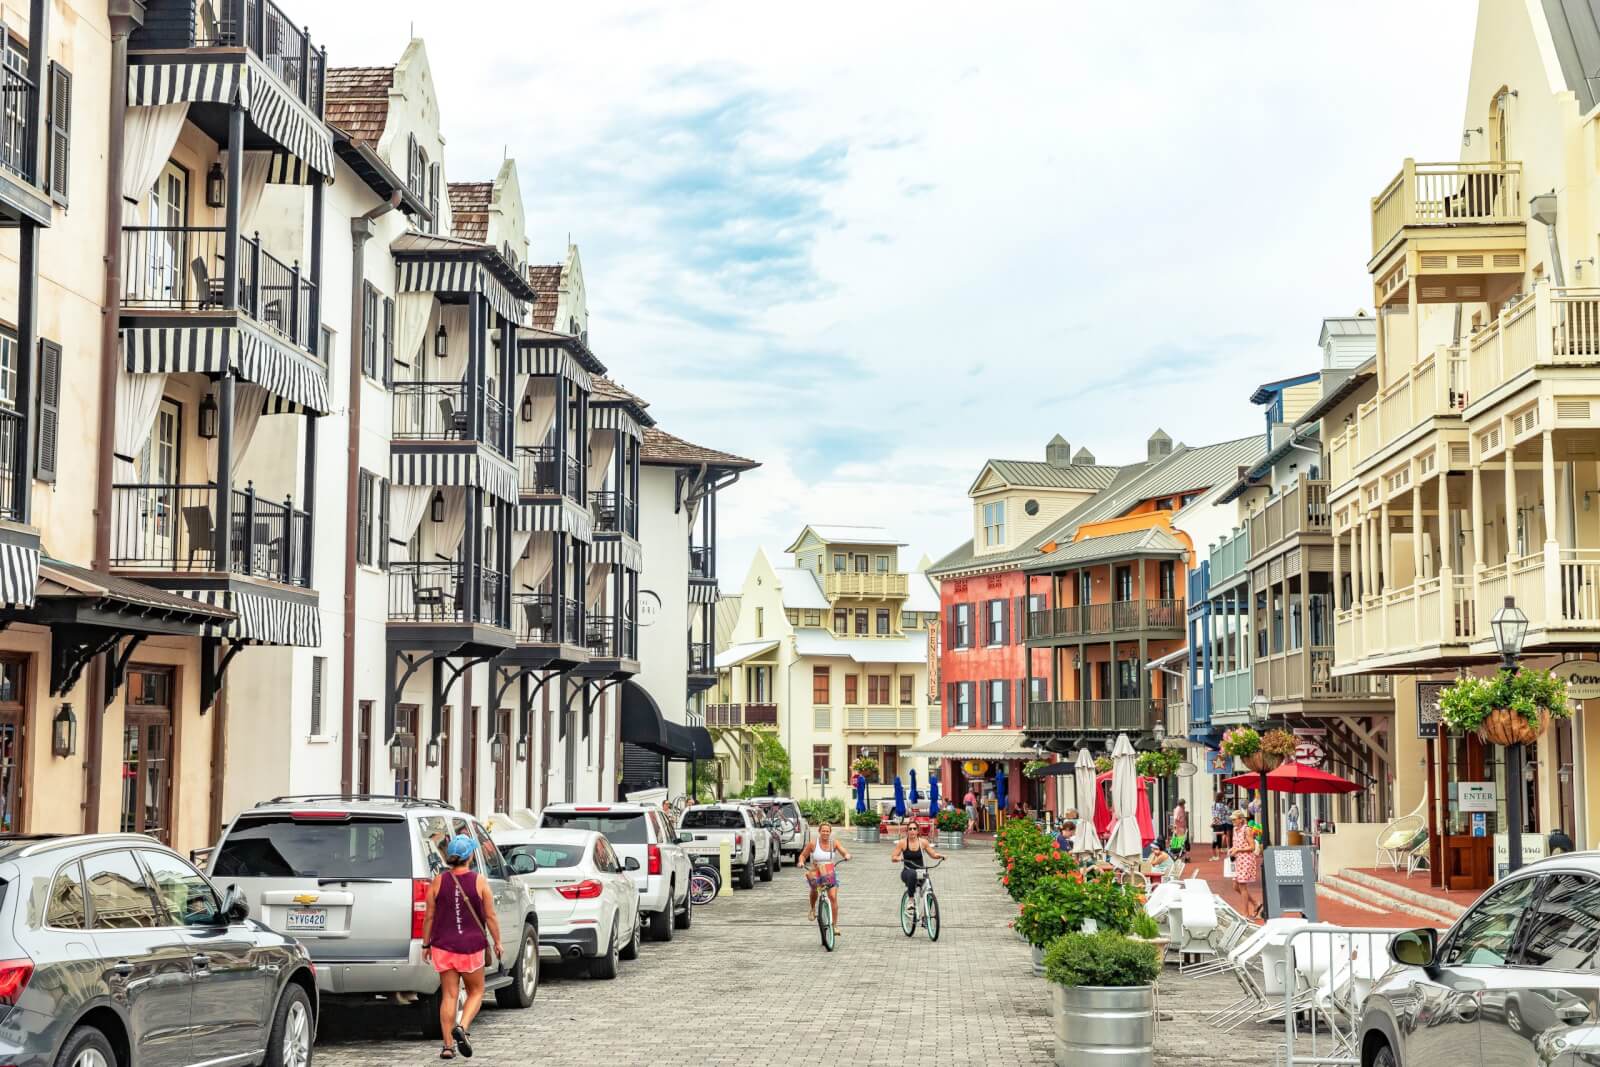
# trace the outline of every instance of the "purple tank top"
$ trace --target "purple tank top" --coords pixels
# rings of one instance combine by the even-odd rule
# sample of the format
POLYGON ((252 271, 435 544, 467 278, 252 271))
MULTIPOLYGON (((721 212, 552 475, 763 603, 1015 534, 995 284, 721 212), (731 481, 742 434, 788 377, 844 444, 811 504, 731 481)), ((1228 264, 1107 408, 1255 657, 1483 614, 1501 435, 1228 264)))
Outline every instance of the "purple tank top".
POLYGON ((455 873, 446 871, 441 877, 440 889, 436 898, 434 919, 430 940, 432 945, 449 952, 467 954, 488 949, 488 941, 480 924, 484 919, 478 894, 478 876, 475 872, 455 873))

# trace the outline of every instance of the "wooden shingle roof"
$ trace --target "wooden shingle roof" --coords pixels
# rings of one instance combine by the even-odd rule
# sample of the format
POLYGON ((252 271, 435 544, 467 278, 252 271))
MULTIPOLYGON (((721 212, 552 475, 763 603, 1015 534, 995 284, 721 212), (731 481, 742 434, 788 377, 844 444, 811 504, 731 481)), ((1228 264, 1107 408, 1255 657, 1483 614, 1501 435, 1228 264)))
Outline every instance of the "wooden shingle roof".
POLYGON ((528 271, 530 284, 537 294, 533 303, 531 325, 545 329, 554 329, 559 297, 562 269, 559 264, 544 265, 530 265, 528 271))
POLYGON ((488 214, 493 192, 493 182, 452 182, 447 184, 452 216, 452 229, 454 236, 479 243, 487 242, 488 214))
POLYGON ((697 466, 704 465, 732 470, 748 470, 760 466, 757 462, 740 456, 697 445, 655 427, 646 427, 643 431, 643 440, 640 459, 642 463, 665 466, 697 466))
POLYGON ((350 67, 330 68, 325 74, 325 118, 328 123, 346 132, 354 142, 375 146, 381 137, 386 124, 389 102, 389 92, 392 87, 395 68, 391 66, 377 67, 350 67))

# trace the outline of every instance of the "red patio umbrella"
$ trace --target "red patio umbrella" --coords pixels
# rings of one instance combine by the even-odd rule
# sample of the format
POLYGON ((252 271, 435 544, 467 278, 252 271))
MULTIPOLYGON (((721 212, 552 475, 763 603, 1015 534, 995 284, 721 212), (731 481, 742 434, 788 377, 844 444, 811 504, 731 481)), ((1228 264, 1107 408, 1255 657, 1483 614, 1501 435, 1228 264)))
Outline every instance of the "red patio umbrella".
MULTIPOLYGON (((1355 783, 1309 765, 1291 761, 1282 764, 1265 776, 1266 789, 1277 792, 1300 795, 1317 794, 1336 794, 1360 791, 1363 787, 1355 783)), ((1248 772, 1225 779, 1223 784, 1253 789, 1261 786, 1262 778, 1257 772, 1248 772)))

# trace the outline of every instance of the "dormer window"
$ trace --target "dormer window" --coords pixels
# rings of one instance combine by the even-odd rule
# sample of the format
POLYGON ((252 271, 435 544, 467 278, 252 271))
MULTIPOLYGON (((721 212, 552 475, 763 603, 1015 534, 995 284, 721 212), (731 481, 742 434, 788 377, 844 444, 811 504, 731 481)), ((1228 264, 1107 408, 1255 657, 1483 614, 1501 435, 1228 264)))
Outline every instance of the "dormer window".
POLYGON ((981 508, 982 522, 982 539, 984 547, 993 547, 1005 545, 1006 504, 1004 500, 983 504, 981 508))

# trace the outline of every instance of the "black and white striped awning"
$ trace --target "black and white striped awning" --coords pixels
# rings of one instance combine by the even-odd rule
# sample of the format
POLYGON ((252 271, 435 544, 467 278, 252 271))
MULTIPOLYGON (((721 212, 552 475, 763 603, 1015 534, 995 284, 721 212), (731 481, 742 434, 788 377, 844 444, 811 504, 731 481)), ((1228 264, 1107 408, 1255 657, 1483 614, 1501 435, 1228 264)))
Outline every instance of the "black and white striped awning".
POLYGON ((602 403, 592 403, 590 409, 590 430, 618 430, 642 441, 642 431, 637 421, 621 406, 602 403))
POLYGON ((275 159, 268 181, 308 184, 318 176, 331 177, 335 169, 332 136, 326 125, 298 100, 253 56, 246 54, 221 60, 196 61, 130 62, 128 69, 128 102, 130 106, 152 106, 186 102, 195 103, 240 104, 256 127, 304 166, 296 166, 288 159, 275 159))
POLYGON ((631 538, 613 535, 601 537, 594 542, 590 559, 594 564, 613 564, 620 563, 624 568, 637 572, 642 571, 643 564, 642 549, 638 542, 631 538))
POLYGON ((479 487, 492 496, 515 505, 519 498, 517 472, 512 464, 481 449, 476 451, 438 452, 405 452, 391 454, 390 475, 393 484, 417 486, 479 487))
POLYGON ((0 606, 11 608, 28 608, 34 606, 39 582, 40 551, 38 547, 8 543, 0 543, 0 606))
POLYGON ((587 543, 592 542, 594 522, 591 513, 574 502, 564 498, 559 502, 524 502, 519 504, 517 515, 517 529, 521 531, 567 533, 577 540, 587 543))
POLYGON ((326 367, 261 329, 243 321, 234 326, 127 327, 122 330, 125 368, 136 373, 232 373, 269 390, 263 414, 313 412, 321 415, 329 410, 329 387, 326 367))
POLYGON ((688 588, 688 602, 694 604, 715 604, 719 598, 719 589, 715 582, 704 582, 690 581, 688 588))
POLYGON ((407 258, 397 258, 398 292, 463 293, 479 292, 501 316, 519 324, 527 313, 525 304, 513 296, 486 265, 480 262, 464 258, 407 258))
POLYGON ((518 347, 516 373, 520 375, 547 376, 563 376, 587 392, 593 392, 593 376, 570 353, 561 347, 541 345, 536 346, 524 345, 518 347))
POLYGON ((233 589, 175 589, 171 591, 203 603, 235 612, 235 618, 226 621, 205 623, 203 630, 205 636, 266 645, 302 647, 319 647, 322 642, 320 612, 316 602, 233 589))

